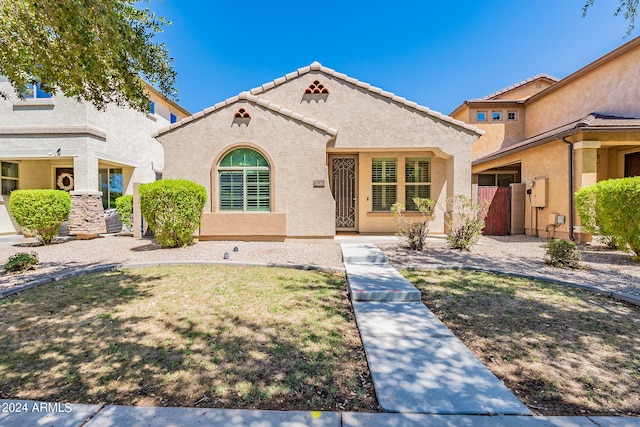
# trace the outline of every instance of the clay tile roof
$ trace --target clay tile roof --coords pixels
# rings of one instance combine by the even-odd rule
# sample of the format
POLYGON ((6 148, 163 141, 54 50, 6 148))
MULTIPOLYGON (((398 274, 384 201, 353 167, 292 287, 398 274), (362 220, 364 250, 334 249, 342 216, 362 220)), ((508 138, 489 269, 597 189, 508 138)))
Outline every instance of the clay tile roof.
POLYGON ((330 76, 336 79, 341 80, 370 92, 376 96, 388 99, 394 102, 414 110, 419 111, 437 119, 480 135, 485 133, 476 127, 468 124, 441 113, 435 111, 387 91, 343 74, 322 65, 319 62, 315 61, 307 67, 300 68, 296 71, 255 88, 249 92, 253 95, 258 95, 274 87, 299 77, 312 71, 319 72, 330 76))
MULTIPOLYGON (((275 87, 313 71, 319 72, 363 89, 379 97, 385 98, 411 109, 479 135, 483 135, 484 131, 478 128, 426 107, 371 85, 324 66, 316 61, 311 64, 253 89, 248 92, 244 92, 237 96, 228 99, 204 110, 203 114, 195 113, 200 117, 243 99, 256 103, 260 100, 260 105, 282 114, 281 107, 256 96, 275 87)), ((194 115, 156 132, 153 136, 158 136, 176 128, 194 119, 194 115)), ((333 136, 337 135, 337 130, 319 122, 314 126, 320 130, 327 127, 325 132, 333 136)), ((299 115, 295 113, 289 117, 308 124, 314 119, 298 120, 299 115)))
POLYGON ((516 153, 531 148, 566 137, 579 132, 586 128, 594 130, 605 128, 627 128, 632 127, 640 130, 640 118, 624 117, 612 114, 598 112, 594 112, 582 118, 563 125, 540 134, 515 143, 473 161, 474 165, 502 157, 508 154, 516 153))
POLYGON ((206 116, 225 107, 243 100, 270 110, 277 114, 281 115, 302 123, 312 126, 321 132, 332 136, 336 136, 338 131, 322 122, 307 116, 293 112, 285 108, 266 99, 253 95, 248 92, 241 92, 241 93, 215 105, 164 128, 157 131, 151 136, 156 137, 175 129, 189 122, 206 116))
POLYGON ((542 73, 529 78, 514 84, 495 92, 478 99, 479 100, 490 100, 505 93, 540 79, 547 79, 556 82, 560 80, 545 73, 542 73))

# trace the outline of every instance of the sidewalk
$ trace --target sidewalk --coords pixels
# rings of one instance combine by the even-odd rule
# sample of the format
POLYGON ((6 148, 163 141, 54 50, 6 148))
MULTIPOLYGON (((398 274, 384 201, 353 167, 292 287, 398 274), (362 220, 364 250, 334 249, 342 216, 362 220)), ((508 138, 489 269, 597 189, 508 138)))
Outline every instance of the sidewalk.
POLYGON ((63 427, 111 427, 118 426, 145 427, 176 426, 247 427, 380 427, 384 426, 401 427, 463 427, 467 426, 496 427, 640 427, 640 418, 596 417, 561 417, 434 415, 414 414, 327 412, 236 410, 200 408, 170 408, 85 405, 74 404, 70 405, 29 401, 7 400, 0 400, 0 427, 48 426, 63 427), (24 411, 17 413, 17 407, 24 411))

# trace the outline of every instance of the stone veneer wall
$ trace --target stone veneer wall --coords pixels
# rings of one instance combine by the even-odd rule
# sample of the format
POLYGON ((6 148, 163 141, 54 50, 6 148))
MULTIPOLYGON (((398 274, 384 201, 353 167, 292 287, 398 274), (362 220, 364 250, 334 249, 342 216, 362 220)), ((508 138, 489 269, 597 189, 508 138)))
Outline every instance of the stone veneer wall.
POLYGON ((102 233, 106 233, 106 225, 104 217, 104 210, 102 204, 102 194, 99 192, 86 193, 88 192, 71 192, 72 205, 69 217, 69 223, 68 234, 79 236, 94 236, 102 233))

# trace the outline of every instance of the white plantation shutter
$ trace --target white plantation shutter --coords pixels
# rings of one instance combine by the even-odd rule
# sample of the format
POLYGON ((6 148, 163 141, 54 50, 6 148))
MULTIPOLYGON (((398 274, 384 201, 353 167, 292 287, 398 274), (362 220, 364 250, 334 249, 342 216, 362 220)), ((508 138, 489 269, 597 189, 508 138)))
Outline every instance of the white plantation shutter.
POLYGON ((407 158, 405 162, 405 205, 407 211, 416 211, 417 209, 415 204, 413 201, 414 198, 430 198, 431 180, 431 158, 407 158))
POLYGON ((397 159, 378 159, 374 158, 372 161, 372 209, 375 211, 384 211, 389 210, 392 205, 396 202, 397 198, 397 167, 397 159))

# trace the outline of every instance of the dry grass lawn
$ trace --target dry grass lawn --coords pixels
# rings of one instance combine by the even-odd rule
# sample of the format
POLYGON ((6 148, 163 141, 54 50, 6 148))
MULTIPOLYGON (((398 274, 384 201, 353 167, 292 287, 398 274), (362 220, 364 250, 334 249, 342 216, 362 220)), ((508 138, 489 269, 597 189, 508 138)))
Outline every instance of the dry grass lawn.
POLYGON ((421 290, 423 302, 535 413, 546 415, 640 415, 640 308, 632 305, 583 291, 546 283, 483 273, 463 271, 446 271, 442 272, 404 272, 405 276, 421 290))
POLYGON ((218 266, 164 266, 88 275, 44 286, 0 301, 0 397, 66 402, 142 405, 309 410, 377 411, 377 404, 362 345, 346 293, 342 275, 282 269, 218 266))

